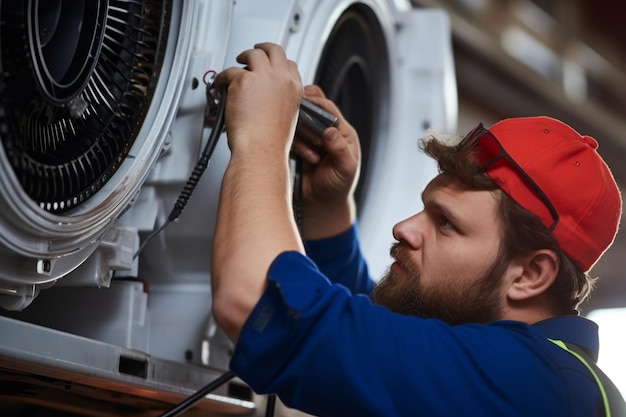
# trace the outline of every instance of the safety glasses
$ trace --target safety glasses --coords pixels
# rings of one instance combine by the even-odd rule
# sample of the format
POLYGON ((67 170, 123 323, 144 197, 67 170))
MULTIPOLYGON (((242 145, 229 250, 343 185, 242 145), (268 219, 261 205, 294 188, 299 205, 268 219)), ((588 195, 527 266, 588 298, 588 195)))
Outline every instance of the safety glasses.
POLYGON ((549 199, 541 189, 515 160, 509 155, 496 137, 487 129, 483 127, 481 122, 476 127, 469 132, 461 141, 458 145, 458 150, 467 147, 472 147, 478 145, 480 148, 482 161, 486 161, 480 168, 482 172, 485 172, 492 166, 502 159, 506 159, 519 175, 536 194, 545 206, 550 214, 553 221, 548 231, 552 232, 556 226, 559 220, 558 213, 549 199))

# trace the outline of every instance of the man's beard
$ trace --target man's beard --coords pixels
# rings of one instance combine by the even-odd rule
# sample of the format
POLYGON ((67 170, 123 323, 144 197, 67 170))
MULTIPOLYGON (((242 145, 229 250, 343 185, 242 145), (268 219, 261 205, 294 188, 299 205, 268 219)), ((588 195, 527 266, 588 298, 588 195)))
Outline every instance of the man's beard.
POLYGON ((393 312, 425 318, 436 318, 444 321, 452 325, 468 323, 486 323, 501 319, 503 303, 500 292, 502 271, 496 266, 497 261, 493 262, 482 276, 471 282, 460 280, 442 281, 439 286, 435 281, 430 288, 425 288, 420 278, 420 273, 413 264, 408 254, 398 242, 391 247, 391 255, 402 267, 408 276, 400 277, 391 270, 380 281, 374 288, 373 297, 375 303, 386 307, 393 312))

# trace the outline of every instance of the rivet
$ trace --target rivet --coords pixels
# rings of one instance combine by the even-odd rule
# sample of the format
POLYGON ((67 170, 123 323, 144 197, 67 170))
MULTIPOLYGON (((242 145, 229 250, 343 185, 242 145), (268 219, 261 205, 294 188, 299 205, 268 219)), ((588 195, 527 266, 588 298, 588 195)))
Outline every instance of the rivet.
POLYGON ((574 165, 576 166, 580 166, 580 162, 578 161, 574 161, 574 165))
POLYGON ((545 129, 542 131, 546 134, 549 134, 550 132, 550 130, 546 128, 547 129, 545 129))

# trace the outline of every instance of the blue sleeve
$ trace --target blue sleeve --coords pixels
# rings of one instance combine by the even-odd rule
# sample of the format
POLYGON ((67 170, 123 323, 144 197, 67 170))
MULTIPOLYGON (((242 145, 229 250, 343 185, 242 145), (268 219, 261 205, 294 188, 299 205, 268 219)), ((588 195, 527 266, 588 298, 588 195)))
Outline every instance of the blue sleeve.
POLYGON ((356 294, 370 294, 373 288, 373 283, 359 245, 357 224, 353 224, 348 230, 336 236, 328 238, 316 240, 310 240, 304 242, 307 254, 317 265, 321 272, 334 283, 340 284, 346 287, 356 294))
POLYGON ((330 284, 310 259, 296 252, 287 252, 280 255, 270 267, 268 288, 244 325, 231 360, 231 369, 259 394, 276 393, 286 405, 318 416, 433 416, 437 415, 514 416, 548 415, 552 417, 584 415, 570 412, 563 404, 567 402, 567 392, 551 352, 559 347, 536 349, 537 345, 552 345, 530 326, 515 322, 499 322, 492 325, 449 326, 441 321, 398 315, 371 303, 368 297, 351 294, 344 286, 330 284))

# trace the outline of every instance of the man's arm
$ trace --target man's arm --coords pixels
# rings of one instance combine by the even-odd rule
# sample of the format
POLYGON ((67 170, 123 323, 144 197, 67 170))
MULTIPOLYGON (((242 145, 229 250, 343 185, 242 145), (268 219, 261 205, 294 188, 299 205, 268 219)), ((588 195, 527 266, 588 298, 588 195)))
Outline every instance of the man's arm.
POLYGON ((280 252, 304 250, 292 215, 288 158, 300 102, 303 92, 299 73, 294 62, 288 60, 279 45, 262 44, 242 53, 237 59, 249 69, 230 68, 219 74, 216 81, 219 85, 229 84, 226 106, 226 127, 231 158, 223 179, 213 247, 212 276, 213 315, 231 340, 236 341, 245 321, 266 287, 266 276, 270 264, 280 252))
POLYGON ((254 49, 243 52, 237 59, 249 69, 230 68, 219 74, 216 80, 218 85, 229 85, 225 120, 231 159, 223 179, 213 250, 212 269, 213 301, 213 314, 232 341, 236 341, 242 326, 267 285, 266 276, 270 263, 281 253, 287 251, 305 252, 294 221, 292 208, 290 174, 288 161, 290 153, 303 158, 303 238, 317 239, 335 236, 349 229, 355 220, 356 211, 353 193, 358 179, 361 156, 357 133, 343 117, 336 105, 326 98, 319 87, 308 86, 303 90, 295 62, 288 60, 280 47, 272 44, 260 44, 254 49), (324 130, 319 148, 310 145, 313 138, 299 137, 292 143, 302 94, 310 101, 339 117, 339 126, 324 130))

